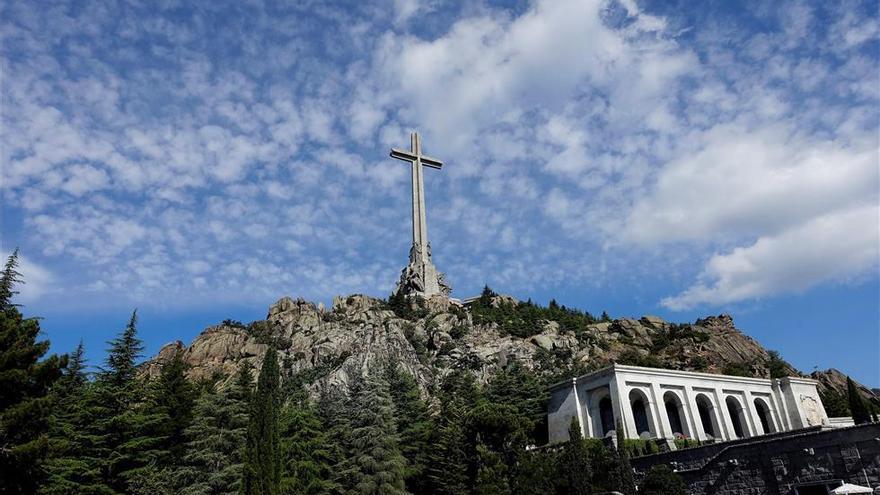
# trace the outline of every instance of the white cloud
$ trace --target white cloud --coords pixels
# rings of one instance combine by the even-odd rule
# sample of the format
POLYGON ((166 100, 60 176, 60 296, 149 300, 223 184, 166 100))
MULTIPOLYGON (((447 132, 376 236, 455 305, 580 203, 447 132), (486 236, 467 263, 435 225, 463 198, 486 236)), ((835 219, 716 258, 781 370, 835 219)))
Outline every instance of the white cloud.
POLYGON ((716 126, 702 135, 690 135, 695 147, 685 146, 679 157, 661 169, 648 193, 637 199, 625 222, 622 237, 626 241, 638 243, 702 241, 771 233, 795 226, 823 214, 870 200, 877 201, 878 153, 872 138, 853 142, 821 140, 799 134, 787 125, 775 125, 754 129, 733 124, 716 126))
POLYGON ((53 290, 55 286, 55 277, 49 269, 34 262, 30 259, 20 255, 18 260, 19 264, 18 271, 21 275, 22 284, 18 285, 16 288, 19 292, 15 299, 19 302, 27 304, 38 300, 53 290))
POLYGON ((876 203, 818 217, 802 225, 775 235, 760 238, 750 246, 737 248, 726 254, 716 254, 707 263, 699 282, 678 295, 663 299, 662 304, 671 310, 685 310, 701 304, 720 305, 774 295, 801 292, 827 281, 842 281, 877 269, 880 255, 880 211, 876 203))

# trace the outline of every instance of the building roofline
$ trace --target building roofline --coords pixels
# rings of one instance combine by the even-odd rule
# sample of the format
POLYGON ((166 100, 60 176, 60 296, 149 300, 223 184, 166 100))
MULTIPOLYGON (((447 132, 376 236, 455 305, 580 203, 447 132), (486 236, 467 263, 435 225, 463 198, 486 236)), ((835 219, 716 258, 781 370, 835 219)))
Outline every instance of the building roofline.
POLYGON ((695 378, 703 378, 734 383, 747 383, 765 385, 773 385, 779 382, 785 383, 818 384, 817 380, 799 377, 767 378, 744 377, 740 376, 688 371, 625 365, 615 363, 593 372, 555 383, 549 386, 549 390, 554 390, 589 379, 595 378, 610 373, 615 373, 619 371, 640 373, 646 375, 655 375, 695 378))

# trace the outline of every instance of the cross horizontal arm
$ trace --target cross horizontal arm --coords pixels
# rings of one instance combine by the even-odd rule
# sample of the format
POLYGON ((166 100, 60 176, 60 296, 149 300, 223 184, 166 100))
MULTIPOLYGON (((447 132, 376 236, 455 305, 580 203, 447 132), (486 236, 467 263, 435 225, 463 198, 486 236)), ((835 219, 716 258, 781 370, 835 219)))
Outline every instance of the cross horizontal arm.
POLYGON ((433 158, 422 155, 423 156, 418 157, 410 151, 401 150, 394 148, 391 151, 390 156, 400 160, 412 162, 420 158, 422 165, 436 169, 440 169, 443 165, 441 161, 433 158))

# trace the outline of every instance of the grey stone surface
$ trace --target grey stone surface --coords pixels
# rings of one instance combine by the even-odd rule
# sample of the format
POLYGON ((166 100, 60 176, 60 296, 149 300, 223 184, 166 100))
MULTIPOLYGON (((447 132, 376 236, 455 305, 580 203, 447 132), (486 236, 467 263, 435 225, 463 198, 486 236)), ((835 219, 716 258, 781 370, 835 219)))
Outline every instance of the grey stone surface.
POLYGON ((654 465, 665 464, 675 468, 688 485, 688 493, 692 495, 744 495, 759 494, 778 495, 795 493, 794 488, 808 484, 845 482, 874 487, 880 486, 880 424, 870 424, 847 428, 826 430, 818 428, 706 446, 635 458, 631 462, 639 479, 654 465))

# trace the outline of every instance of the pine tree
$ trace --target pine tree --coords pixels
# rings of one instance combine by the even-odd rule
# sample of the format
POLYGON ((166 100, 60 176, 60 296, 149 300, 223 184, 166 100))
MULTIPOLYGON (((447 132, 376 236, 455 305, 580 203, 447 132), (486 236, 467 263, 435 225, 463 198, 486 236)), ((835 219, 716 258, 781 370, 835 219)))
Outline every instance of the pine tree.
POLYGON ((419 388, 412 376, 397 365, 390 365, 386 367, 385 375, 393 405, 394 417, 399 434, 401 451, 407 462, 405 478, 407 489, 414 493, 423 493, 426 489, 424 476, 429 448, 428 443, 431 432, 431 423, 427 406, 420 396, 419 388))
POLYGON ((100 463, 91 456, 91 446, 97 442, 96 437, 90 433, 91 418, 87 407, 89 395, 92 391, 85 372, 84 346, 82 341, 71 355, 63 376, 56 383, 52 392, 52 414, 49 431, 49 455, 44 465, 46 477, 38 492, 42 495, 93 494, 112 493, 112 491, 101 483, 100 463))
POLYGON ((224 389, 217 391, 210 390, 202 394, 196 402, 193 412, 193 423, 185 430, 186 446, 183 464, 174 475, 174 485, 180 487, 180 495, 233 495, 239 492, 239 487, 242 477, 242 451, 244 447, 248 421, 248 412, 252 377, 249 366, 241 364, 233 382, 224 389))
POLYGON ((184 431, 191 425, 195 396, 195 386, 186 378, 187 365, 183 359, 182 352, 178 351, 172 356, 171 360, 163 365, 160 375, 153 383, 152 392, 153 411, 162 415, 161 435, 164 439, 164 449, 168 451, 169 457, 163 460, 163 464, 176 467, 181 465, 185 447, 184 431))
POLYGON ((18 249, 8 258, 0 279, 0 474, 0 493, 33 493, 42 477, 41 464, 47 453, 50 405, 53 400, 49 394, 50 388, 60 377, 67 360, 66 356, 52 355, 41 361, 49 347, 49 341, 36 341, 40 331, 38 319, 25 319, 11 299, 15 293, 15 284, 20 282, 18 270, 18 249))
POLYGON ((354 488, 353 492, 362 495, 390 495, 406 493, 404 481, 406 462, 399 449, 399 440, 394 419, 393 407, 387 385, 378 373, 370 372, 355 392, 351 402, 353 407, 349 412, 352 418, 351 452, 354 488))
POLYGON ((470 411, 476 404, 480 398, 473 374, 466 371, 456 370, 444 379, 439 395, 441 406, 430 442, 432 446, 428 455, 426 477, 432 493, 439 495, 451 495, 467 493, 471 481, 470 464, 474 455, 472 446, 468 438, 466 421, 470 411))
POLYGON ((847 393, 849 405, 853 420, 856 425, 860 424, 869 423, 871 420, 870 413, 864 400, 854 382, 850 377, 847 377, 847 393))
POLYGON ((281 457, 279 441, 280 374, 276 350, 271 347, 265 353, 261 370, 258 377, 257 388, 251 400, 250 414, 245 447, 242 486, 242 494, 247 495, 276 495, 280 492, 281 469, 281 457))
POLYGON ((513 361, 508 367, 498 372, 489 383, 486 392, 486 398, 493 403, 513 406, 521 417, 521 426, 533 444, 538 442, 536 436, 542 432, 536 430, 546 414, 545 403, 549 397, 545 385, 539 380, 535 374, 530 372, 517 361, 513 361))
POLYGON ((506 465, 500 455, 484 444, 478 442, 476 448, 477 468, 476 479, 474 489, 474 495, 506 495, 511 493, 510 487, 508 481, 508 470, 506 465))
POLYGON ((625 438, 621 421, 619 419, 616 423, 617 457, 615 477, 615 489, 625 495, 636 495, 636 490, 632 467, 631 466, 628 452, 625 445, 625 438))
POLYGON ((315 495, 329 493, 336 488, 333 479, 331 441, 315 408, 308 402, 307 398, 303 397, 296 401, 292 400, 282 408, 280 434, 281 450, 283 458, 281 488, 281 494, 298 495, 315 495))
POLYGON ((92 456, 100 460, 103 480, 110 489, 123 493, 155 492, 168 476, 157 471, 168 452, 162 449, 166 442, 162 435, 163 414, 155 410, 151 401, 147 400, 145 381, 137 376, 136 362, 141 356, 143 349, 142 341, 137 337, 137 314, 135 310, 121 335, 109 342, 110 346, 105 368, 101 370, 94 384, 94 393, 89 395, 89 414, 94 416, 93 433, 97 439, 92 456))
MULTIPOLYGON (((329 493, 338 494, 347 493, 350 488, 354 486, 352 479, 353 469, 351 465, 352 461, 348 454, 349 447, 351 443, 351 422, 346 405, 349 400, 337 389, 325 388, 318 402, 318 413, 328 437, 332 440, 327 447, 333 475, 332 480, 333 484, 329 493)), ((357 385, 353 384, 353 388, 357 385)))
POLYGON ((574 495, 589 495, 591 491, 592 476, 589 452, 584 442, 578 420, 573 416, 569 430, 569 440, 564 447, 560 459, 561 472, 565 475, 567 487, 567 493, 574 495))

